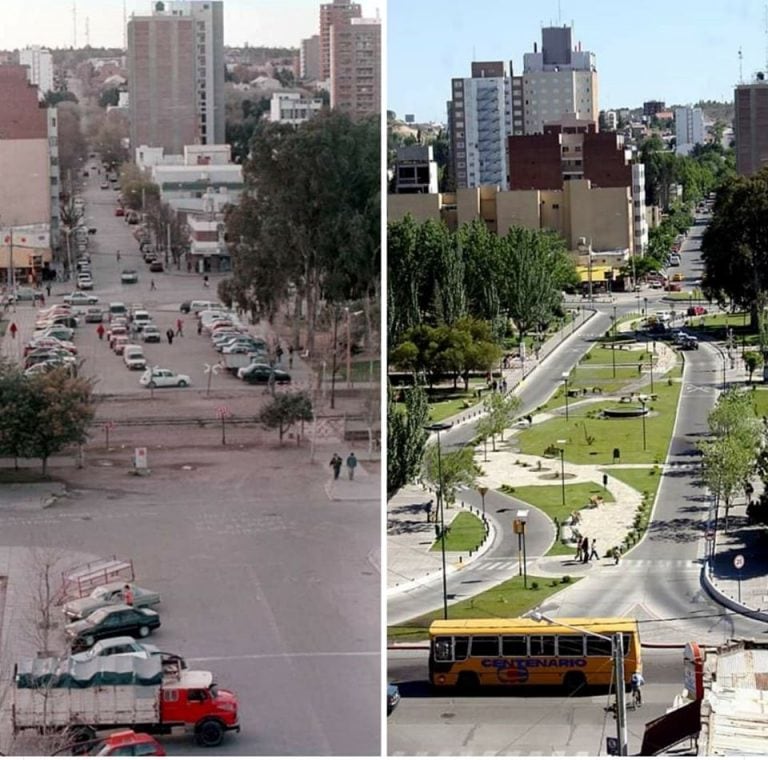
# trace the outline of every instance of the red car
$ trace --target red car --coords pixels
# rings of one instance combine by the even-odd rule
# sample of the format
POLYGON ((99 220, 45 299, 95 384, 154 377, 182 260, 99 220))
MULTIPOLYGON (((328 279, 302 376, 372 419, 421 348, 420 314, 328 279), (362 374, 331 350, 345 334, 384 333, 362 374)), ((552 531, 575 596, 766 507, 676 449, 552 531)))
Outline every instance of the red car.
POLYGON ((687 316, 699 316, 707 314, 707 309, 702 306, 692 306, 687 309, 687 316))
POLYGON ((119 206, 115 208, 114 215, 119 217, 121 216, 125 216, 125 212, 123 207, 119 206))
POLYGON ((96 745, 88 754, 94 756, 130 755, 135 756, 166 756, 163 746, 155 738, 148 734, 135 732, 131 730, 124 730, 113 733, 96 745))

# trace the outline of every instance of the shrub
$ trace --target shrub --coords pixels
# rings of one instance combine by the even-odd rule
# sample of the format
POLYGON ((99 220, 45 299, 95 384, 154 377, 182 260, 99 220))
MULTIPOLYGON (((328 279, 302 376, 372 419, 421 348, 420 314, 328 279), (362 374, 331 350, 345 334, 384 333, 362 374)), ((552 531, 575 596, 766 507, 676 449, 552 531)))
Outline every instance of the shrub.
POLYGON ((539 587, 539 585, 537 581, 532 581, 530 585, 531 590, 537 590, 539 587))
POLYGON ((568 575, 564 575, 561 579, 561 583, 563 584, 567 584, 571 582, 571 577, 568 575))
POLYGON ((549 584, 550 587, 555 587, 559 585, 557 580, 555 579, 553 579, 549 584))

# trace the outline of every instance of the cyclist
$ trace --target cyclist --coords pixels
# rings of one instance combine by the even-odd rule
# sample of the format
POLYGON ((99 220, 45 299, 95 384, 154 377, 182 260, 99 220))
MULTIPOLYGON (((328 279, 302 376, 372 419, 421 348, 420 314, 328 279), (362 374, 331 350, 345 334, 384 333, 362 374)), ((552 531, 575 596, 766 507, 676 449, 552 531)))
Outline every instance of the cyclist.
POLYGON ((642 699, 641 688, 645 682, 641 673, 635 672, 631 678, 631 690, 635 706, 639 706, 642 705, 642 699))

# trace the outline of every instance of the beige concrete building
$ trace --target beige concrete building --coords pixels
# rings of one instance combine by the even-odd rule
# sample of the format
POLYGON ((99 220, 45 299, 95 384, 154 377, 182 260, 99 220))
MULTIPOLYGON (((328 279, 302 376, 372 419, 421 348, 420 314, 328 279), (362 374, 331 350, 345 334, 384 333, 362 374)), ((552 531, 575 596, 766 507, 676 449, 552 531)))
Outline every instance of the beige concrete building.
POLYGON ((503 236, 515 225, 533 229, 551 229, 562 235, 568 249, 574 253, 578 251, 580 239, 591 241, 592 251, 619 252, 624 257, 631 255, 633 248, 633 207, 630 187, 604 188, 592 187, 590 180, 574 180, 566 183, 562 190, 536 190, 500 191, 495 187, 464 188, 455 193, 437 194, 389 195, 387 205, 387 221, 400 220, 410 213, 417 221, 442 220, 451 230, 476 219, 482 219, 491 231, 503 236))
POLYGON ((737 86, 735 92, 735 110, 734 121, 736 164, 737 171, 740 175, 749 176, 755 174, 768 164, 768 83, 761 73, 754 83, 737 86))
POLYGON ((379 114, 381 109, 381 23, 379 19, 351 18, 347 24, 334 24, 330 29, 331 51, 331 108, 345 112, 353 118, 362 118, 379 114))
POLYGON ((324 3, 320 5, 319 63, 320 67, 319 78, 325 80, 331 79, 331 29, 335 26, 344 26, 351 18, 360 18, 362 14, 361 4, 345 0, 333 0, 329 3, 324 3))

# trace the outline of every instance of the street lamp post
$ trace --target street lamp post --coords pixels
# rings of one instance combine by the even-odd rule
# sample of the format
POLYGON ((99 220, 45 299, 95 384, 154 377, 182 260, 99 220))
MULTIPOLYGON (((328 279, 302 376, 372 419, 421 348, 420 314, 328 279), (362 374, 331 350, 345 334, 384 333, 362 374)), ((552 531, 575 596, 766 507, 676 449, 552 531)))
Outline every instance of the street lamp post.
POLYGON ((616 691, 616 726, 619 756, 628 756, 627 740, 628 736, 626 714, 626 706, 624 694, 624 656, 622 634, 617 632, 609 636, 591 631, 556 620, 549 617, 536 608, 526 615, 539 622, 544 621, 550 624, 567 628, 591 637, 595 637, 611 643, 611 653, 614 670, 614 683, 616 691))
POLYGON ((487 486, 481 486, 477 489, 481 496, 483 517, 485 521, 486 514, 485 509, 485 496, 488 490, 489 490, 487 486))
POLYGON ((517 511, 513 529, 518 536, 518 551, 522 553, 521 571, 519 574, 523 574, 524 584, 524 588, 527 589, 527 567, 526 544, 526 524, 529 510, 523 509, 517 511))
POLYGON ((644 296, 643 300, 644 304, 643 314, 643 317, 647 319, 648 298, 644 296))
POLYGON ((650 379, 651 393, 655 392, 654 391, 654 380, 653 369, 655 353, 655 348, 656 342, 654 339, 653 344, 653 351, 650 355, 650 379))
POLYGON ((451 429, 454 424, 442 422, 423 426, 426 431, 436 433, 437 437, 438 486, 438 504, 440 519, 440 528, 443 592, 443 605, 444 619, 448 619, 447 596, 447 583, 446 564, 445 541, 444 504, 443 491, 444 493, 444 486, 442 473, 440 433, 451 429))
POLYGON ((643 413, 642 414, 643 443, 643 448, 645 452, 647 447, 646 442, 646 400, 643 398, 641 401, 643 413))
POLYGON ((565 505, 566 504, 565 483, 564 460, 564 447, 567 442, 565 439, 559 439, 557 442, 560 448, 561 470, 561 480, 562 500, 562 504, 565 505))
POLYGON ((568 390, 569 376, 569 372, 562 372, 562 378, 564 382, 565 409, 565 414, 566 422, 568 422, 569 418, 568 390))
POLYGON ((613 378, 617 377, 616 376, 616 365, 615 352, 616 330, 616 305, 613 306, 613 319, 612 342, 612 356, 613 378))

